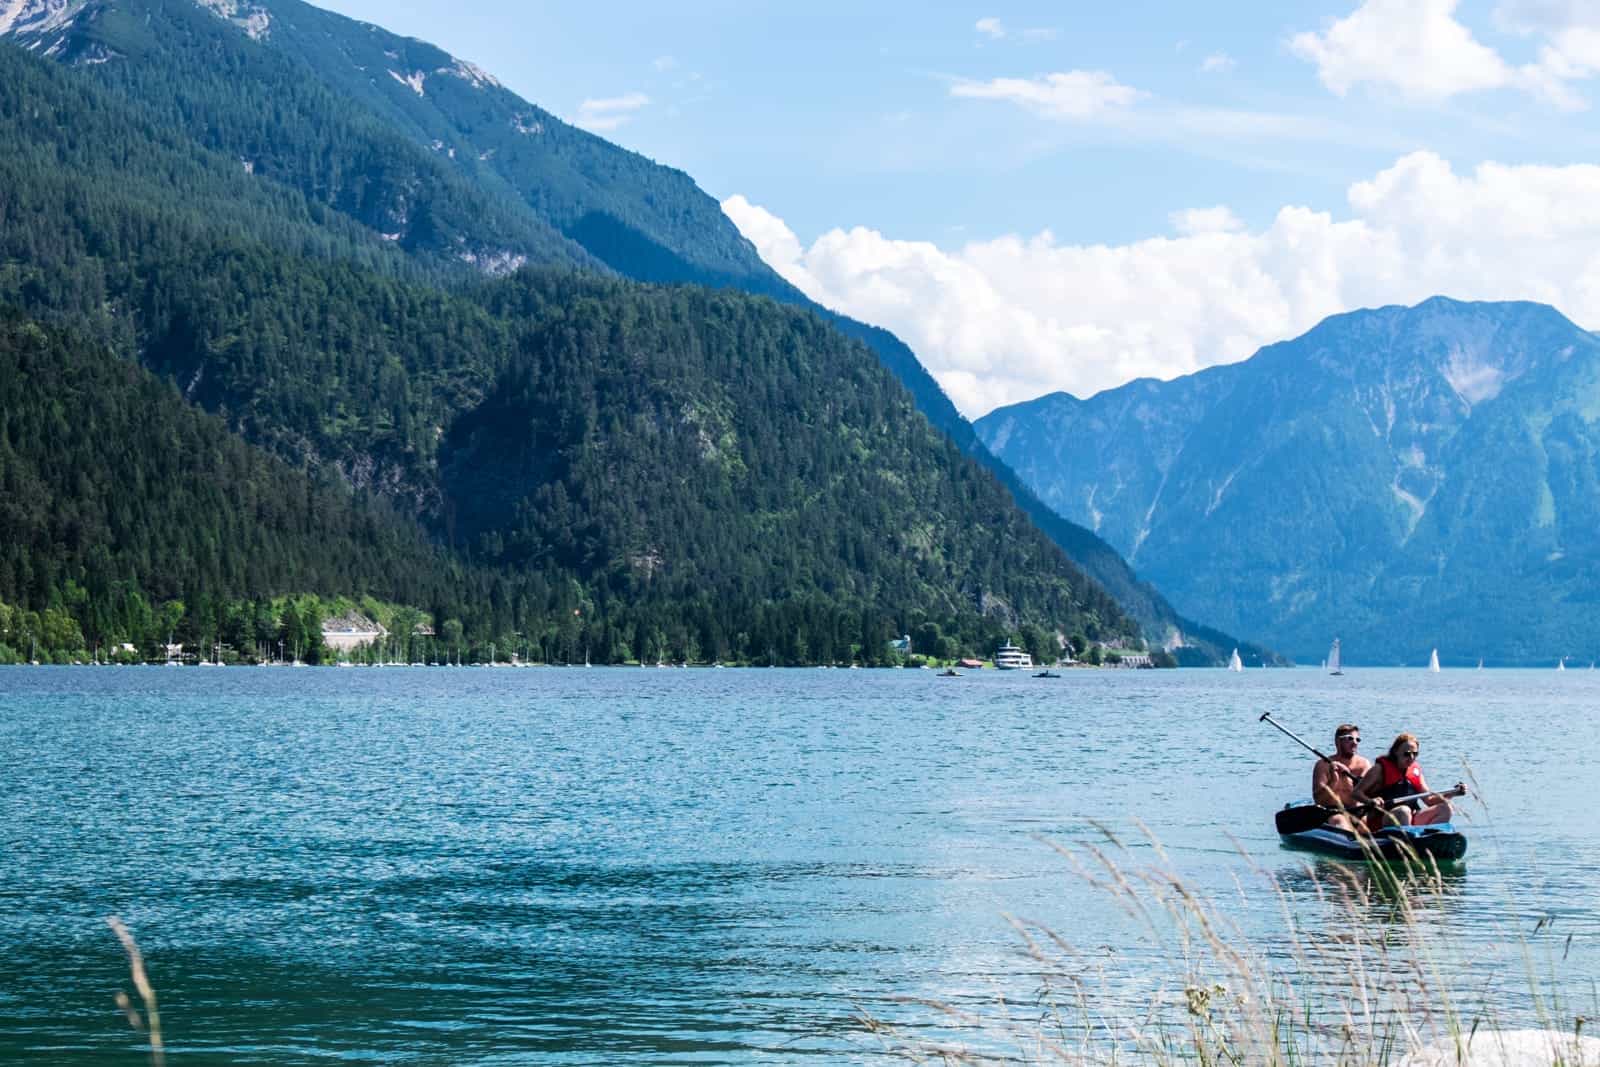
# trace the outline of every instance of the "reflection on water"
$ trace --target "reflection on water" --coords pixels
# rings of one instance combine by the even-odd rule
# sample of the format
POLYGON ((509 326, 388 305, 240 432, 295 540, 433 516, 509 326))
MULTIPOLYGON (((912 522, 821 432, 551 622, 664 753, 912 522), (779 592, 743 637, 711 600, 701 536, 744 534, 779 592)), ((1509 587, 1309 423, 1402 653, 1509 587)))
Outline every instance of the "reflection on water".
POLYGON ((1450 919, 1444 910, 1451 902, 1465 906, 1470 901, 1465 892, 1469 871, 1465 863, 1437 865, 1428 861, 1376 864, 1350 862, 1320 856, 1307 857, 1300 853, 1301 864, 1277 869, 1274 879, 1290 899, 1311 898, 1320 904, 1326 902, 1330 891, 1342 901, 1359 902, 1365 920, 1374 922, 1397 921, 1405 918, 1403 902, 1416 911, 1440 915, 1442 920, 1450 919))
POLYGON ((139 1047, 110 1000, 127 967, 102 919, 120 913, 145 948, 174 1056, 277 1063, 322 1060, 555 1062, 875 1058, 906 1042, 988 1044, 999 1004, 1077 1041, 1092 1039, 1095 1020, 1138 1020, 1156 1008, 1219 1013, 1243 981, 1292 986, 1295 996, 1348 990, 1352 974, 1408 977, 1410 965, 1513 1018, 1536 1018, 1535 988, 1585 985, 1595 973, 1600 832, 1586 817, 1582 783, 1549 777, 1528 797, 1527 768, 1589 764, 1600 746, 1581 713, 1600 692, 1584 673, 1263 672, 1071 672, 1058 681, 971 673, 957 686, 920 671, 626 670, 209 671, 18 669, 0 671, 0 740, 9 760, 0 824, 0 1060, 98 1061, 139 1047), (1267 709, 1312 737, 1354 720, 1371 736, 1423 732, 1435 779, 1471 758, 1493 807, 1463 804, 1472 847, 1465 867, 1395 883, 1366 868, 1282 850, 1270 812, 1306 790, 1310 763, 1255 721, 1267 709), (1525 725, 1515 764, 1481 747, 1514 712, 1525 725), (1261 970, 1234 975, 1210 938, 1261 970))

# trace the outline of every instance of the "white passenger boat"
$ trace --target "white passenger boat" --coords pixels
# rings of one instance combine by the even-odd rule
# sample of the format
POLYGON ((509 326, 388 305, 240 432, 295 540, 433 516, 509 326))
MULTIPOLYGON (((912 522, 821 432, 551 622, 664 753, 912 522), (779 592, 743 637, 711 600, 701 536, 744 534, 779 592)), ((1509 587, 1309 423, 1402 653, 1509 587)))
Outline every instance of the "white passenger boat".
POLYGON ((999 647, 994 656, 995 667, 1001 670, 1030 669, 1034 666, 1030 655, 1019 647, 1011 644, 1007 643, 999 647))

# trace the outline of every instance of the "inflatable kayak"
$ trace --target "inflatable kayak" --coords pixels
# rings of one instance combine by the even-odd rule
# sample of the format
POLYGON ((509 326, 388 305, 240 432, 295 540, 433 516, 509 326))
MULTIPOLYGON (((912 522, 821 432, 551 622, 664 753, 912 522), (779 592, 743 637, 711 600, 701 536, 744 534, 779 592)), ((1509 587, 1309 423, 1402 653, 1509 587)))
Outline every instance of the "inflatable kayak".
POLYGON ((1390 826, 1360 841, 1353 832, 1317 825, 1307 826, 1313 805, 1288 806, 1277 814, 1277 828, 1285 845, 1343 859, 1364 860, 1375 858, 1387 861, 1403 861, 1416 857, 1429 857, 1440 863, 1462 860, 1467 850, 1467 837, 1448 823, 1419 826, 1390 826))

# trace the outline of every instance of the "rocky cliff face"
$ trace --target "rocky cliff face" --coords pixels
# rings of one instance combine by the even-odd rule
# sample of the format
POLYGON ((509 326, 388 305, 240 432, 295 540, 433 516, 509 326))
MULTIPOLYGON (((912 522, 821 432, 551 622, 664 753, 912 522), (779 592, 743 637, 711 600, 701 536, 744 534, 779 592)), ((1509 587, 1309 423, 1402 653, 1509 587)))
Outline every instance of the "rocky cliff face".
POLYGON ((1590 658, 1600 632, 1589 616, 1600 582, 1589 573, 1600 501, 1596 459, 1600 436, 1600 343, 1549 307, 1526 303, 1461 303, 1437 297, 1413 308, 1389 307, 1333 317, 1298 339, 1267 347, 1248 360, 1169 382, 1139 381, 1083 401, 1059 395, 996 411, 978 422, 979 435, 1054 507, 1106 537, 1184 611, 1313 658, 1339 633, 1352 662, 1421 662, 1435 644, 1446 658, 1541 662, 1565 653, 1590 658))

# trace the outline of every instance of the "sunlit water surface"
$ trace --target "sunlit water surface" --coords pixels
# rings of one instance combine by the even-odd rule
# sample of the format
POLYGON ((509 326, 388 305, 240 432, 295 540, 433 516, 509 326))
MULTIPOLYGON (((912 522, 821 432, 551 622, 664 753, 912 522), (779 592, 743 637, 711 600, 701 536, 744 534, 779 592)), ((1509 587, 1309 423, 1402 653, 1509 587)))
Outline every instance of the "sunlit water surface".
POLYGON ((1436 787, 1471 774, 1482 799, 1465 803, 1473 844, 1465 870, 1417 896, 1420 920, 1457 948, 1440 963, 1452 979, 1493 994, 1513 1021, 1538 1018, 1535 992, 1558 986, 1557 1011, 1591 1011, 1600 960, 1600 828, 1591 814, 1600 672, 1354 671, 1335 679, 1316 671, 1067 671, 1059 681, 985 671, 950 680, 917 670, 395 669, 369 670, 0 668, 0 1061, 143 1062, 144 1046, 113 1001, 129 985, 127 960, 104 920, 118 914, 138 937, 157 991, 170 1062, 708 1062, 875 1061, 908 1041, 978 1041, 926 997, 992 1019, 1002 1001, 1027 1011, 1053 977, 1028 954, 1008 915, 1043 924, 1101 964, 1107 1011, 1116 1016, 1183 971, 1053 847, 1128 842, 1128 865, 1159 863, 1138 822, 1161 840, 1172 868, 1224 911, 1263 957, 1290 956, 1287 925, 1346 937, 1351 915, 1315 886, 1336 870, 1279 846, 1270 811, 1307 791, 1310 757, 1257 720, 1264 710, 1324 743, 1339 720, 1359 723, 1372 756, 1401 728, 1421 734, 1424 766, 1436 787), (892 1037, 876 1036, 866 1018, 894 1024, 892 1037))

